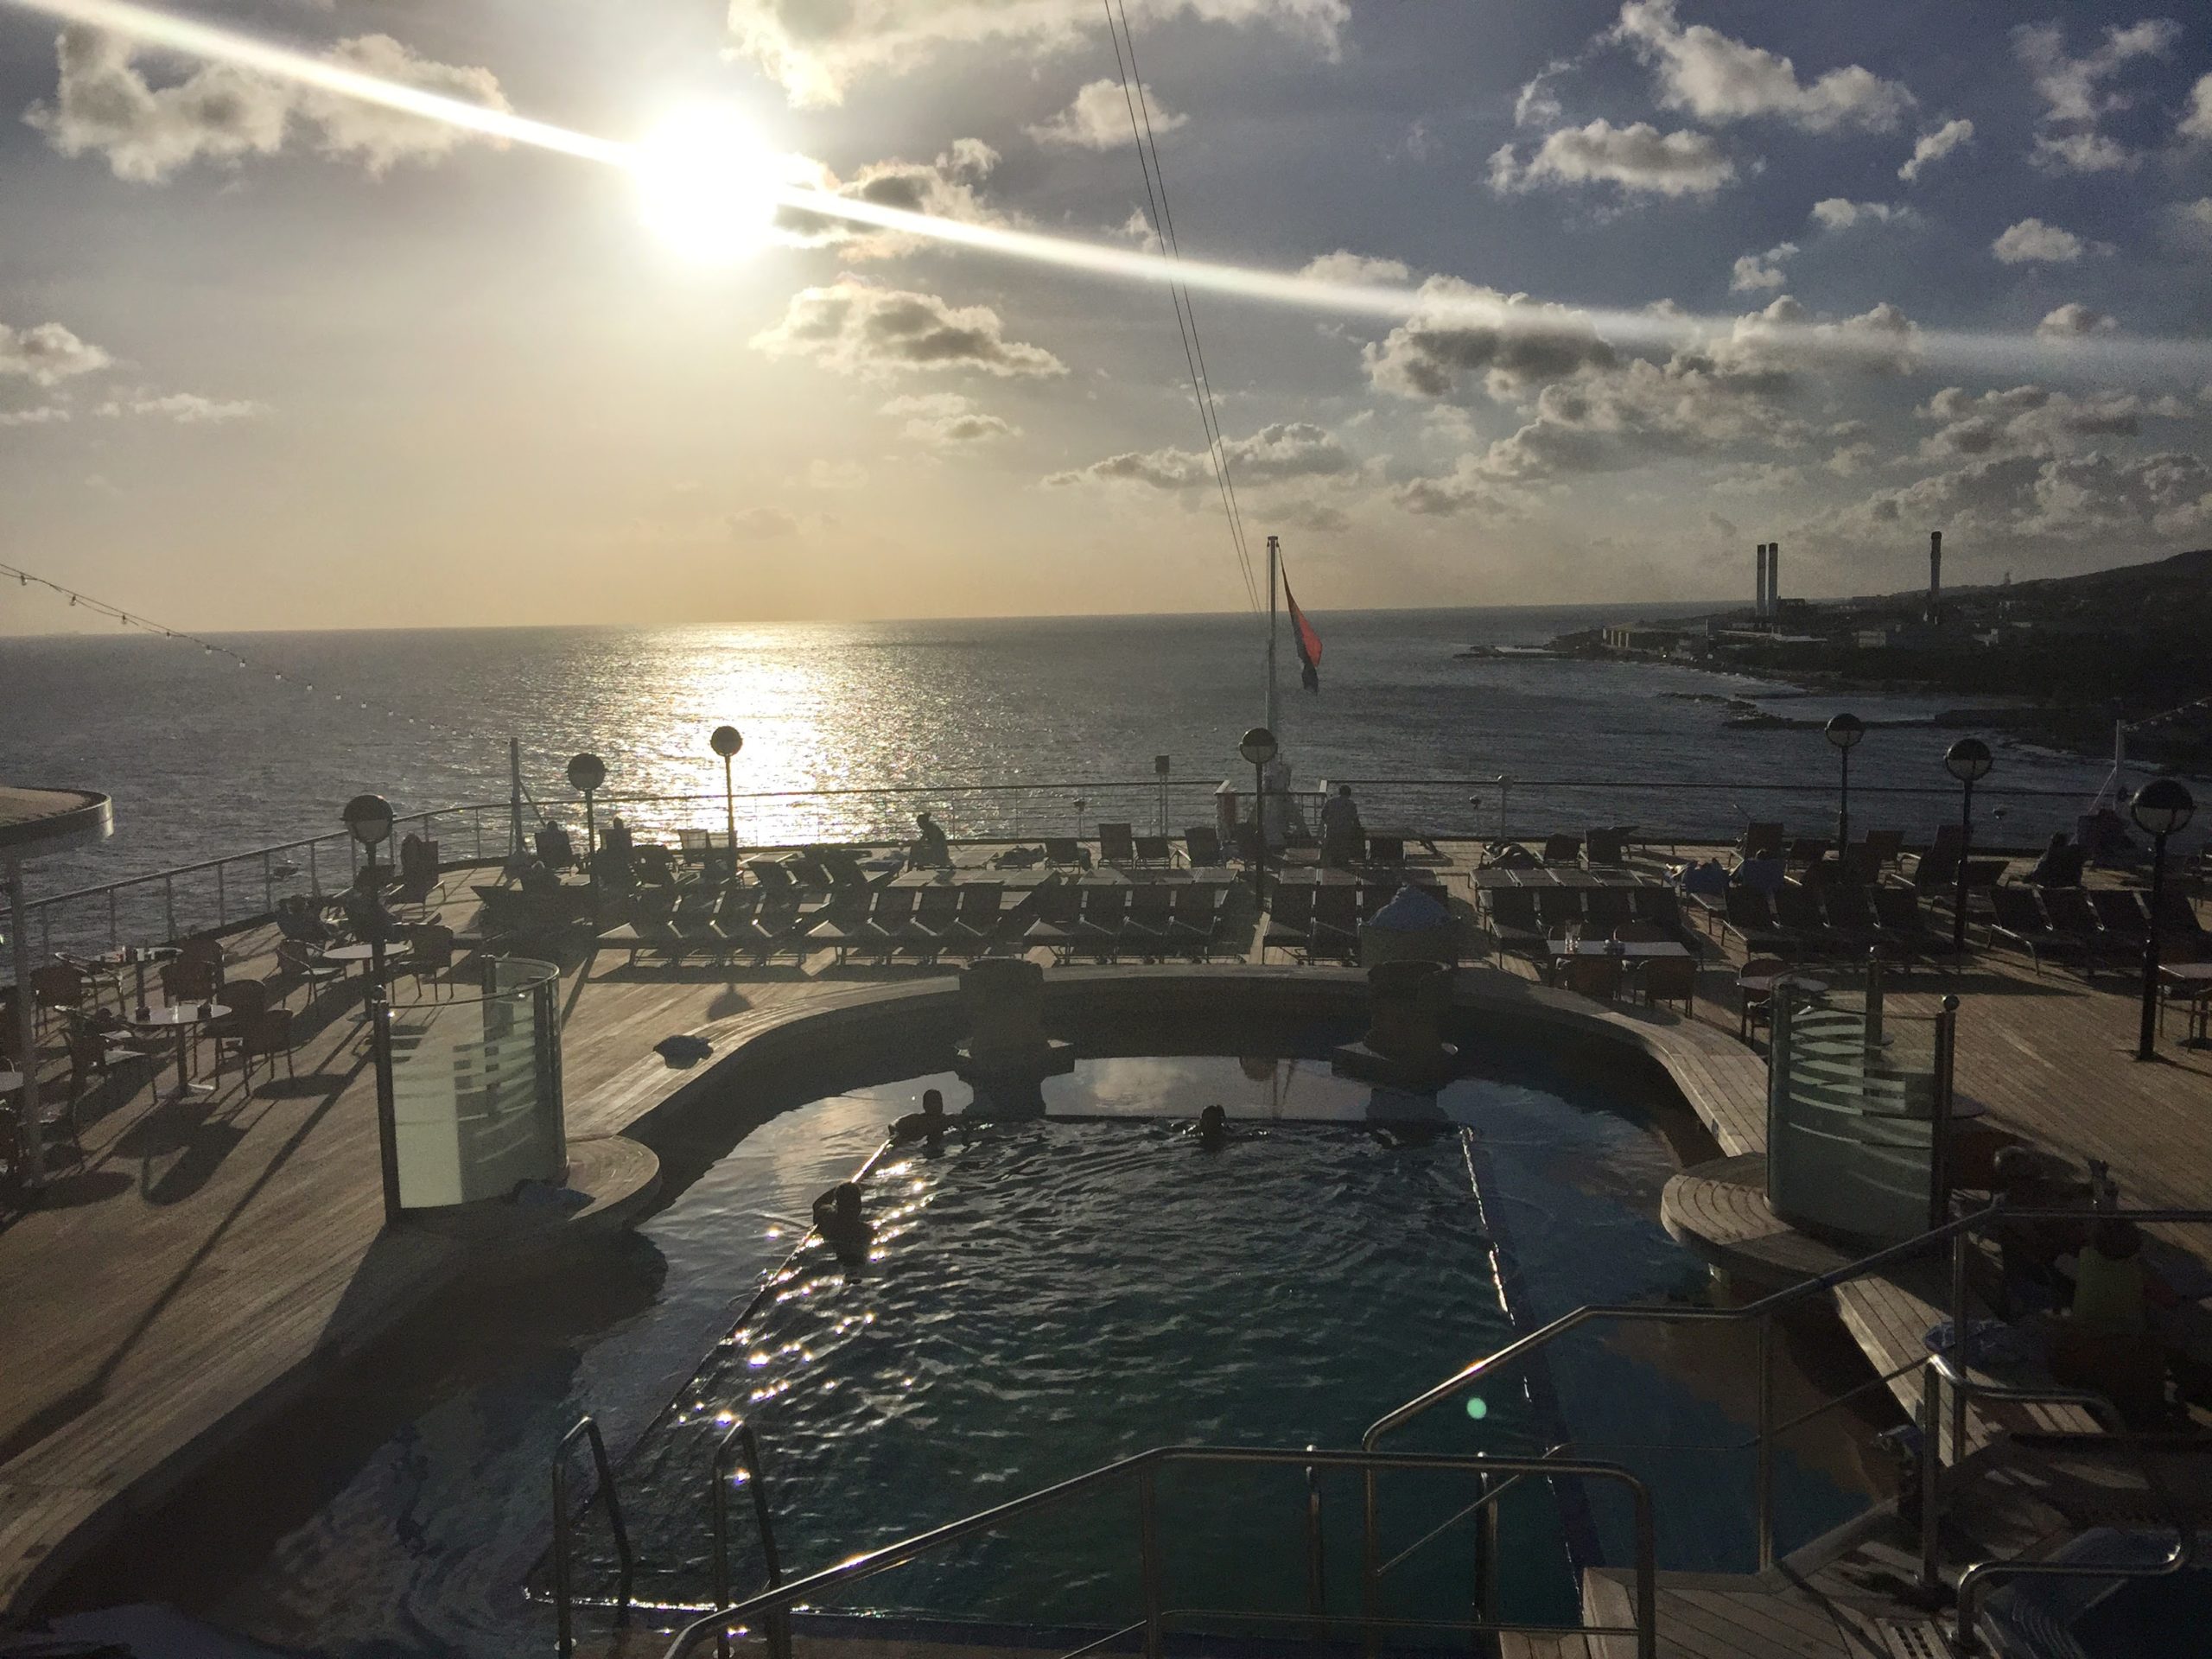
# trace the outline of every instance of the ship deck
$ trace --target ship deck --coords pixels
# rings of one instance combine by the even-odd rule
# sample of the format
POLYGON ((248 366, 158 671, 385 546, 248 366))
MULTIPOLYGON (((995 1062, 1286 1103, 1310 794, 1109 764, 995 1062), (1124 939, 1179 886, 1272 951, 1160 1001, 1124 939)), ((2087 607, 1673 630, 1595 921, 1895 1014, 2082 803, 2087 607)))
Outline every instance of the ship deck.
MULTIPOLYGON (((355 989, 319 998, 287 1078, 262 1072, 250 1090, 231 1072, 214 1093, 158 1104, 143 1083, 102 1085, 82 1103, 79 1160, 64 1160, 41 1203, 0 1227, 0 1281, 8 1284, 9 1363, 0 1368, 0 1611, 16 1618, 116 1528, 467 1268, 469 1247, 448 1232, 383 1226, 374 1093, 355 989)), ((2132 1061, 2137 1001, 2125 980, 2089 984, 2001 953, 1892 988, 1893 1007, 1961 996, 1957 1088, 1999 1127, 2073 1157, 2109 1162, 2129 1203, 2183 1206, 2212 1193, 2211 1052, 2165 1040, 2154 1065, 2132 1061)), ((627 963, 625 952, 601 950, 562 984, 568 1134, 576 1148, 619 1133, 703 1075, 664 1063, 653 1046, 679 1031, 706 1034, 718 1065, 791 1020, 951 989, 942 968, 840 969, 828 949, 770 969, 627 963)), ((1724 1154, 1758 1153, 1764 1139, 1764 1062, 1737 1039, 1736 950, 1712 938, 1691 1014, 1597 1003, 1540 985, 1527 963, 1483 959, 1460 974, 1462 1000, 1518 1007, 1639 1041, 1666 1065, 1724 1154)), ((1908 1354, 1931 1314, 1907 1289, 1866 1281, 1843 1313, 1872 1361, 1886 1369, 1908 1354)), ((1192 976, 1292 981, 1350 970, 1290 965, 1258 947, 1242 963, 1052 969, 1105 985, 1158 981, 1164 1009, 1192 976)), ((264 925, 227 937, 232 975, 271 975, 276 935, 264 925)), ((1474 843, 1441 842, 1435 864, 1459 910, 1469 902, 1474 843)), ((431 906, 465 931, 474 918, 473 871, 451 870, 431 906)), ((2176 1230, 2171 1241, 2212 1260, 2212 1240, 2176 1230)), ((42 1074, 65 1090, 67 1065, 50 1056, 42 1074)), ((1751 1650, 1685 1640, 1682 1653, 1751 1650)), ((1815 1643, 1758 1651, 1850 1651, 1815 1643)), ((979 863, 992 849, 963 846, 962 861, 979 863)))

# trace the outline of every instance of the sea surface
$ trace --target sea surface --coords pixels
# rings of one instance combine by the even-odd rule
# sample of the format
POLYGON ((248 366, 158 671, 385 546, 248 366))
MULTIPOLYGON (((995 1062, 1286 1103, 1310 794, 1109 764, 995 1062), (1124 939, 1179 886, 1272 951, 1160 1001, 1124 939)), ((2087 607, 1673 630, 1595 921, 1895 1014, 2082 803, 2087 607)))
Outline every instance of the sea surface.
MULTIPOLYGON (((115 798, 116 836, 101 848, 41 862, 33 888, 44 894, 335 830, 342 802, 363 790, 385 794, 402 814, 508 798, 508 739, 519 740, 525 787, 546 809, 581 829, 580 801, 562 778, 566 757, 588 747, 607 763, 606 793, 715 796, 623 810, 647 831, 721 823, 723 777, 707 734, 726 721, 746 736, 734 771, 741 836, 754 842, 830 836, 900 836, 925 805, 959 834, 1076 832, 1103 817, 1155 821, 1154 757, 1171 760, 1170 828, 1210 820, 1215 785, 1249 779, 1236 743, 1262 716, 1262 623, 1247 616, 1200 616, 721 626, 264 633, 220 639, 256 664, 247 669, 182 641, 135 634, 0 638, 0 779, 94 787, 115 798), (766 791, 864 791, 887 785, 918 787, 920 794, 775 797, 766 791)), ((1633 822, 1687 836, 1734 835, 1747 817, 1783 818, 1808 833, 1833 829, 1838 759, 1815 730, 1732 730, 1721 698, 1747 696, 1775 712, 1818 720, 1847 703, 1868 721, 1922 718, 1960 700, 1796 695, 1785 687, 1666 665, 1462 658, 1468 646, 1533 644, 1618 614, 1618 607, 1325 613, 1320 693, 1301 693, 1286 639, 1278 728, 1300 787, 1327 779, 1459 780, 1419 792, 1363 785, 1370 827, 1494 831, 1502 804, 1514 834, 1633 822), (1500 798, 1499 773, 1522 779, 1500 798)), ((1956 730, 1872 730, 1852 761, 1859 827, 1886 823, 1923 833, 1957 805, 1939 760, 1956 730), (1873 789, 1910 785, 1931 792, 1884 800, 1873 789)), ((1999 742, 1997 770, 1980 791, 2005 841, 2025 844, 2069 822, 2108 767, 1999 742)), ((433 826, 446 855, 505 848, 506 817, 499 811, 433 826)), ((303 856, 273 861, 280 888, 303 856)), ((232 869, 232 891, 260 880, 232 869)))

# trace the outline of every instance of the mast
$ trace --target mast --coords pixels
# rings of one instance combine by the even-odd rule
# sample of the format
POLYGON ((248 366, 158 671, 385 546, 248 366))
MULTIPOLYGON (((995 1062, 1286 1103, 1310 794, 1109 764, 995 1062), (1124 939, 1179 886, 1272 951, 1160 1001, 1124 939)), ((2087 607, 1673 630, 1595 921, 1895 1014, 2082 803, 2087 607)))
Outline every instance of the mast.
POLYGON ((510 815, 511 847, 508 865, 510 869, 519 868, 525 855, 523 814, 524 796, 518 739, 510 736, 509 750, 511 786, 510 815))
POLYGON ((1265 724, 1270 732, 1276 731, 1277 710, 1276 658, 1278 570, 1279 565, 1279 537, 1270 534, 1267 539, 1268 569, 1268 628, 1266 658, 1265 724))

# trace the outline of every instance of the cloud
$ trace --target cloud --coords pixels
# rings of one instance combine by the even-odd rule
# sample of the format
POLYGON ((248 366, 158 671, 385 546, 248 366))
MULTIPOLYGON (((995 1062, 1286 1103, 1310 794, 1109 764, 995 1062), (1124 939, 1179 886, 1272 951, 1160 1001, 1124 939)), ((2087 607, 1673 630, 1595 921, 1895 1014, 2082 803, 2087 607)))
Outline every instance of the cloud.
POLYGON ((2116 536, 2200 537, 2212 525, 2212 467, 2198 455, 2171 452, 2126 459, 2093 451, 2075 456, 2009 455, 1978 460, 1873 496, 1832 520, 1833 529, 1856 540, 1893 540, 1901 529, 1938 524, 1961 536, 2054 545, 2102 543, 2116 536))
POLYGON ((1895 376, 1912 372, 1919 363, 1919 329, 1898 307, 1886 301, 1859 315, 1832 321, 1816 321, 1794 297, 1783 294, 1758 313, 1736 319, 1727 340, 1712 349, 1714 363, 1737 374, 1787 374, 1809 368, 1841 369, 1879 376, 1895 376))
POLYGON ((1511 493, 1501 487, 1498 480, 1484 471, 1482 456, 1471 454, 1460 457, 1452 469, 1443 474, 1414 478, 1398 484, 1391 493, 1391 499, 1402 511, 1420 516, 1446 517, 1475 511, 1493 517, 1514 516, 1519 505, 1511 493))
POLYGON ((2097 130, 2102 116, 2128 107, 2131 98, 2108 90, 2106 85, 2133 60, 2166 55, 2181 36, 2180 26, 2166 19, 2147 19, 2132 25, 2107 27, 2100 47, 2085 57, 2071 57, 2065 50, 2063 29, 2057 22, 2020 26, 2012 32, 2015 50, 2044 105, 2030 159, 2042 171, 2063 175, 2130 169, 2139 164, 2142 156, 2097 130))
MULTIPOLYGON (((1098 21, 1094 12, 1056 0, 730 0, 727 22, 737 53, 755 61, 799 105, 839 105, 854 82, 864 75, 913 71, 948 48, 982 45, 1006 54, 1040 56, 1079 45, 1098 21)), ((1147 9, 1154 17, 1180 15, 1228 27, 1271 28, 1333 60, 1350 14, 1349 0, 1159 0, 1147 9)))
POLYGON ((2185 139, 2212 141, 2212 73, 2208 73, 2196 81, 2190 95, 2190 105, 2177 127, 2177 136, 2185 139))
POLYGON ((1973 121, 1956 118, 1919 137, 1910 158, 1898 168, 1897 178, 1909 182, 1916 181, 1925 169, 1970 142, 1975 133, 1973 121))
POLYGON ((2212 195, 2170 205, 2164 210, 2166 225, 2172 239, 2184 245, 2200 248, 2212 248, 2212 195))
POLYGON ((760 542, 780 539, 794 535, 798 528, 798 522, 793 515, 782 508, 770 505, 758 505, 729 514, 726 522, 728 531, 734 539, 747 542, 760 542))
MULTIPOLYGON (((1338 438, 1324 428, 1308 422, 1271 423, 1245 438, 1225 441, 1223 452, 1232 481, 1242 486, 1301 479, 1339 476, 1356 471, 1357 463, 1338 438)), ((1148 452, 1128 452, 1103 459, 1085 467, 1049 475, 1044 482, 1056 488, 1085 481, 1135 483, 1161 490, 1180 490, 1207 484, 1214 478, 1211 462, 1205 452, 1166 448, 1148 452)))
POLYGON ((1732 292, 1738 292, 1781 289, 1788 279, 1780 266, 1800 251, 1796 244, 1785 241, 1761 254, 1739 255, 1732 264, 1730 288, 1732 292))
POLYGON ((771 356, 809 358, 839 373, 876 376, 899 372, 971 370, 1002 378, 1056 376, 1067 372, 1062 361, 1043 347, 1007 339, 998 313, 985 306, 957 308, 933 295, 883 288, 847 275, 829 286, 808 288, 793 296, 780 322, 753 336, 752 346, 771 356))
POLYGON ((982 410, 968 397, 955 393, 934 393, 892 398, 883 405, 880 413, 894 417, 905 417, 904 435, 932 448, 950 448, 1019 435, 1020 429, 996 415, 982 410))
POLYGON ((1808 82, 1801 81, 1791 60, 1733 39, 1704 25, 1681 26, 1673 0, 1627 0, 1613 36, 1627 42, 1657 79, 1659 100, 1666 107, 1688 111, 1700 120, 1719 123, 1765 116, 1778 118, 1808 131, 1825 133, 1847 129, 1892 130, 1916 101, 1902 83, 1882 79, 1858 65, 1830 71, 1808 82))
POLYGON ((1910 223, 1918 216, 1909 205, 1853 200, 1840 197, 1818 200, 1811 210, 1811 218, 1829 232, 1840 232, 1862 224, 1910 223))
MULTIPOLYGON (((931 162, 911 162, 896 158, 863 165, 850 180, 842 180, 822 163, 794 159, 793 181, 850 200, 965 223, 995 225, 1008 221, 983 200, 977 188, 998 166, 1000 154, 979 138, 957 138, 931 162)), ((779 209, 775 224, 779 238, 792 245, 811 247, 837 246, 851 259, 897 257, 927 245, 925 238, 900 232, 872 229, 835 217, 791 207, 779 209)))
POLYGON ((2081 397, 2031 384, 1974 395, 1959 387, 1945 388, 1915 412, 1921 419, 1938 423, 1938 429, 1922 442, 1921 454, 1931 461, 2010 454, 2055 455, 2079 451, 2091 440, 2139 437, 2145 418, 2194 421, 2200 412, 2190 405, 2171 397, 2147 399, 2136 393, 2101 393, 2081 397))
MULTIPOLYGON (((1024 129, 1035 141, 1048 147, 1109 150, 1131 143, 1131 112, 1128 94, 1117 81, 1101 78, 1081 87, 1068 107, 1046 122, 1024 129)), ((1148 106, 1148 126, 1153 135, 1173 130, 1186 124, 1188 117, 1168 111, 1147 84, 1140 86, 1148 106)))
POLYGON ((2067 340, 2113 332, 2117 328, 2116 320, 2109 315, 2099 312, 2079 302, 2069 302, 2052 310, 2043 318, 2035 331, 2038 337, 2051 340, 2067 340))
POLYGON ((1311 259, 1297 274, 1309 280, 1353 286, 1400 283, 1408 280, 1411 271, 1404 263, 1392 258, 1365 256, 1341 250, 1311 259))
POLYGON ((50 321, 19 329, 0 322, 0 379, 22 377, 43 388, 108 367, 113 360, 105 350, 80 339, 64 325, 50 321))
POLYGON ((1415 398, 1435 399, 1452 396, 1465 376, 1479 372, 1492 397, 1508 397, 1535 385, 1564 377, 1586 367, 1611 365, 1617 355, 1582 312, 1471 284, 1451 276, 1433 276, 1422 284, 1419 293, 1432 304, 1420 308, 1382 340, 1364 347, 1363 362, 1370 381, 1378 389, 1415 398), (1468 302, 1502 309, 1495 320, 1472 320, 1459 308, 1468 302))
POLYGON ((2014 223, 1993 241, 1992 249, 1999 261, 2010 264, 2037 262, 2067 264, 2076 262, 2087 254, 2109 255, 2115 251, 2110 244, 2086 240, 2072 232, 2033 217, 2014 223))
MULTIPOLYGON (((153 184, 202 159, 224 165, 280 151, 295 124, 313 132, 315 147, 324 155, 357 161, 378 176, 401 162, 429 163, 478 137, 445 124, 409 117, 218 63, 204 65, 177 83, 154 87, 137 67, 131 45, 97 29, 73 23, 57 39, 59 79, 53 100, 33 104, 23 118, 63 155, 100 154, 118 179, 153 184)), ((324 55, 331 63, 502 111, 509 108, 491 72, 423 60, 388 35, 367 35, 342 41, 324 55)))
POLYGON ((92 412, 102 418, 150 417, 162 419, 182 424, 215 424, 263 416, 270 412, 267 405, 250 400, 218 400, 188 392, 161 394, 143 390, 103 403, 92 412))
POLYGON ((1578 67, 1572 59, 1554 58, 1520 88, 1516 102, 1513 119, 1517 127, 1549 127, 1558 123, 1563 112, 1553 83, 1578 67))
POLYGON ((13 410, 0 410, 0 429, 65 423, 71 419, 70 410, 59 405, 48 404, 13 410))
POLYGON ((1548 134, 1524 166, 1512 144, 1501 147, 1490 159, 1490 183, 1497 193, 1531 189, 1543 184, 1570 185, 1611 182, 1627 194, 1657 194, 1670 197, 1711 194, 1736 178, 1735 166, 1710 136, 1690 129, 1663 134, 1646 122, 1618 128, 1600 117, 1582 126, 1562 129, 1548 134))

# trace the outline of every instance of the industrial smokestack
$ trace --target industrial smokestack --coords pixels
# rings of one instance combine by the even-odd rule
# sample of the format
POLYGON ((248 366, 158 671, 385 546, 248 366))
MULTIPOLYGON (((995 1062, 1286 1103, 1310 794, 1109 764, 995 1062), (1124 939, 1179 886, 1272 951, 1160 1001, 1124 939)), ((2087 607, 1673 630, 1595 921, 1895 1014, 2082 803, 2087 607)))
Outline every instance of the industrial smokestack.
POLYGON ((1942 531, 1930 531, 1929 556, 1929 620, 1932 623, 1939 619, 1942 591, 1941 580, 1942 531))
POLYGON ((1769 543, 1768 604, 1770 616, 1778 616, 1779 600, 1778 571, 1779 543, 1769 543))
POLYGON ((1755 591, 1754 614, 1756 619, 1764 619, 1766 608, 1766 544, 1761 543, 1757 546, 1755 560, 1755 591))

